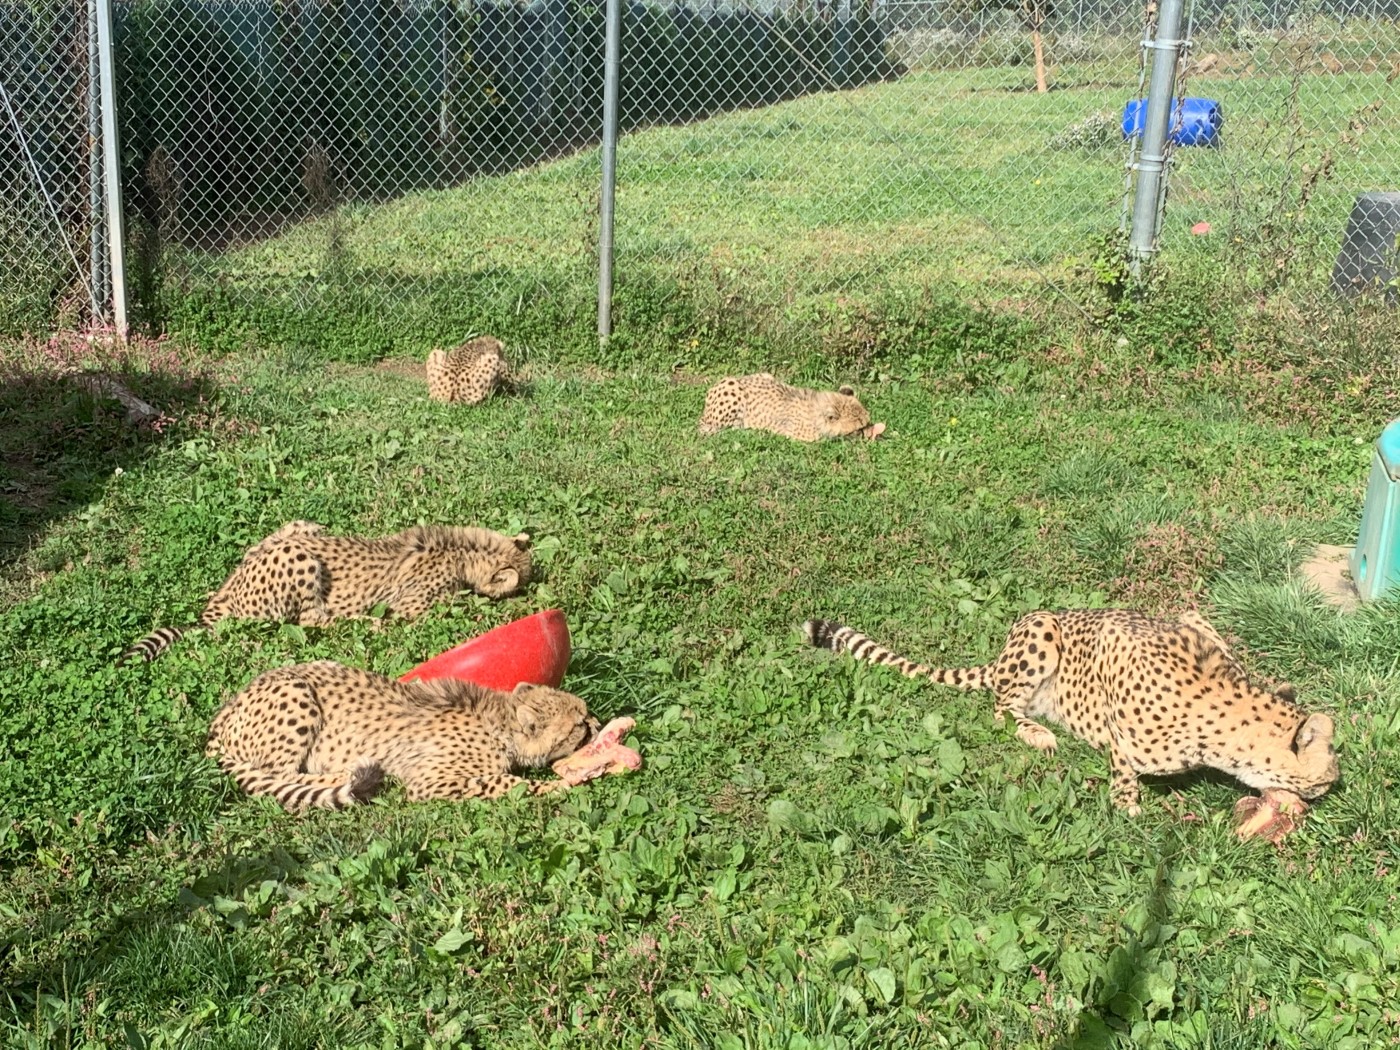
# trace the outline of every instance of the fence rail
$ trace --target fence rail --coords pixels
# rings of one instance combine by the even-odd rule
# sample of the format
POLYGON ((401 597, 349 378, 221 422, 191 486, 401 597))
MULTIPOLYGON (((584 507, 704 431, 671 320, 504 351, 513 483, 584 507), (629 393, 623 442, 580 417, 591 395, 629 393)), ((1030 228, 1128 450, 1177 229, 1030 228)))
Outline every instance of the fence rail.
MULTIPOLYGON (((877 270, 914 288, 953 268, 987 267, 995 279, 1041 281, 1122 215, 1126 149, 1118 122, 1124 103, 1139 96, 1145 11, 1102 2, 959 0, 777 0, 660 5, 624 4, 620 120, 626 135, 618 151, 618 276, 635 264, 691 275, 709 266, 768 296, 816 300, 877 270), (751 251, 776 251, 785 278, 754 263, 751 251), (803 267, 825 250, 822 268, 803 267)), ((595 247, 604 36, 602 4, 565 0, 521 4, 452 0, 119 0, 115 5, 123 183, 138 304, 148 317, 196 287, 232 299, 253 288, 305 306, 333 275, 398 301, 422 295, 454 265, 485 279, 509 264, 479 248, 517 235, 492 228, 512 174, 554 160, 538 222, 554 231, 533 247, 584 267, 595 247)), ((1177 151, 1164 245, 1171 252, 1236 252, 1244 269, 1324 273, 1355 194, 1400 183, 1396 96, 1400 67, 1400 1, 1202 0, 1187 7, 1192 49, 1182 68, 1186 92, 1218 98, 1226 115, 1222 149, 1177 151), (1196 218, 1227 222, 1241 238, 1197 242, 1187 231, 1196 218)), ((8 330, 78 322, 111 295, 103 242, 92 7, 79 0, 0 1, 0 179, 16 189, 0 200, 0 307, 8 330)))

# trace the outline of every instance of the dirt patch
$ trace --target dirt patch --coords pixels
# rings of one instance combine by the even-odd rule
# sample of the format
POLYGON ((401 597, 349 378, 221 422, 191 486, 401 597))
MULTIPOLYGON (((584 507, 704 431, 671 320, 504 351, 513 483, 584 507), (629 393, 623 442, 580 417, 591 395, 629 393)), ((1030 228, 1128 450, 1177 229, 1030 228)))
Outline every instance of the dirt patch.
POLYGON ((1323 544, 1317 547, 1309 558, 1303 562, 1299 569, 1300 575, 1306 582, 1320 591, 1327 602, 1346 612, 1354 611, 1360 604, 1360 599, 1350 575, 1348 561, 1352 547, 1323 544))
POLYGON ((683 366, 677 366, 671 371, 668 378, 671 384, 681 386, 692 387, 707 386, 711 385, 711 379, 706 376, 687 371, 683 366))
POLYGON ((423 362, 400 358, 381 360, 374 367, 375 371, 397 375, 405 378, 426 381, 426 370, 423 362))

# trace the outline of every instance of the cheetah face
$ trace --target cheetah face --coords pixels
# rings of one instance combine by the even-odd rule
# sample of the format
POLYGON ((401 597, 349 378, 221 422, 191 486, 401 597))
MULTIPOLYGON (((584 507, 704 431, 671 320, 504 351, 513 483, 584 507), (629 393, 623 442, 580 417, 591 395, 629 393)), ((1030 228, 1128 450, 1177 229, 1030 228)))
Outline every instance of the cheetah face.
POLYGON ((1299 758, 1304 782, 1297 787, 1298 794, 1307 799, 1314 799, 1325 793, 1339 778, 1339 767, 1333 743, 1334 727, 1332 719, 1324 714, 1317 713, 1308 717, 1300 727, 1294 741, 1294 750, 1299 758))
POLYGON ((576 695, 554 688, 521 682, 511 695, 514 705, 515 723, 511 731, 514 740, 517 762, 526 767, 540 767, 573 753, 589 741, 601 729, 598 721, 588 715, 585 702, 576 695))
POLYGON ((868 411, 854 395, 854 390, 848 386, 843 386, 836 392, 823 392, 817 397, 818 428, 824 437, 833 438, 843 437, 862 431, 870 425, 870 417, 868 411))
POLYGON ((530 582, 532 567, 532 557, 529 548, 530 536, 522 532, 513 538, 511 548, 501 553, 501 562, 480 589, 486 596, 495 599, 506 597, 516 593, 530 582))

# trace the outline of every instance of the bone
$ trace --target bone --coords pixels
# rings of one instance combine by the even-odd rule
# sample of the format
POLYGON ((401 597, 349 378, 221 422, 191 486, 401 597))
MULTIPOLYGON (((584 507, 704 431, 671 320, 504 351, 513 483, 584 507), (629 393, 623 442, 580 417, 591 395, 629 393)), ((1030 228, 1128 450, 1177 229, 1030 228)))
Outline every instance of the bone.
POLYGON ((592 741, 574 753, 553 763, 553 771, 570 784, 580 784, 599 776, 638 770, 643 763, 639 753, 621 743, 621 738, 635 726, 635 721, 627 717, 614 719, 602 728, 592 741))

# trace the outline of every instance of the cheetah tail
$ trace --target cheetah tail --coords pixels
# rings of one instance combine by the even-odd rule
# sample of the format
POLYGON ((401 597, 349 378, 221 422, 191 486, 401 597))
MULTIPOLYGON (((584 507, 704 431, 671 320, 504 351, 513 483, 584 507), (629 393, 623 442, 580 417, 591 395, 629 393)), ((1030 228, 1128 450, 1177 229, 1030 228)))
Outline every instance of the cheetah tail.
POLYGON ((144 636, 126 650, 117 661, 118 667, 138 659, 147 662, 155 660, 183 636, 193 631, 200 630, 201 626, 167 627, 158 629, 144 636))
POLYGON ((828 649, 837 653, 848 652, 854 657, 879 665, 892 666, 908 677, 927 677, 937 683, 965 690, 987 689, 988 667, 943 669, 914 662, 895 653, 855 630, 831 621, 814 619, 804 622, 803 631, 812 646, 828 649))
POLYGON ((359 760, 348 772, 320 774, 272 771, 249 763, 219 763, 227 773, 232 776, 243 791, 251 795, 269 795, 290 812, 296 813, 311 808, 339 810, 367 800, 375 794, 383 780, 383 769, 375 760, 359 760))

